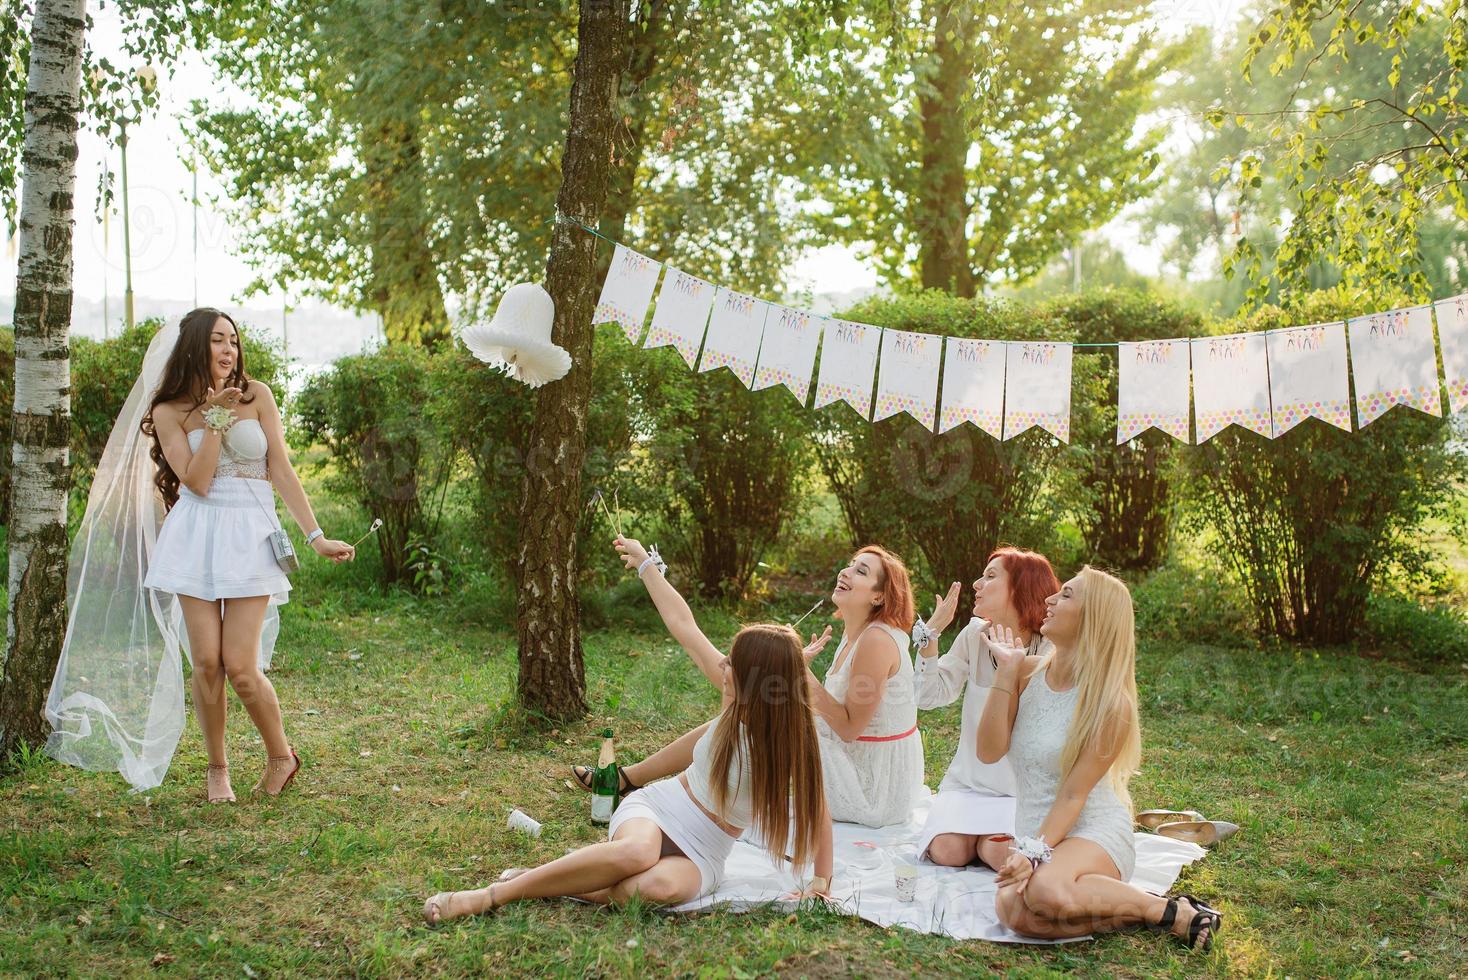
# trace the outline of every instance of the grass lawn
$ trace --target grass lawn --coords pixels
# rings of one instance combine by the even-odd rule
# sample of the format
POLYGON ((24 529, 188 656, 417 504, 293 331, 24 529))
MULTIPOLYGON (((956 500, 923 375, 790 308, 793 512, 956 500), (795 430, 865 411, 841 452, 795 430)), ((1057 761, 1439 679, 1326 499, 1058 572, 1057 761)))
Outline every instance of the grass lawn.
MULTIPOLYGON (((514 635, 469 596, 415 601, 401 595, 328 587, 332 575, 365 582, 360 571, 313 566, 301 572, 272 675, 306 768, 293 790, 277 801, 248 798, 263 753, 241 709, 231 708, 230 742, 239 806, 205 807, 203 749, 192 721, 165 785, 147 796, 130 795, 120 779, 34 760, 0 784, 0 971, 8 975, 759 975, 880 976, 1067 971, 1111 975, 1257 974, 1335 976, 1393 971, 1468 976, 1465 684, 1468 664, 1426 673, 1348 655, 1144 645, 1140 660, 1146 754, 1134 791, 1139 806, 1190 806, 1243 824, 1242 833, 1184 875, 1181 885, 1222 902, 1227 928, 1210 956, 1192 955, 1152 934, 1124 934, 1057 949, 966 943, 880 928, 818 910, 669 919, 644 910, 609 911, 556 902, 528 904, 433 931, 419 926, 420 901, 430 892, 487 881, 504 866, 543 861, 597 837, 584 793, 565 784, 567 764, 594 759, 599 727, 612 724, 629 759, 712 715, 716 694, 647 618, 645 600, 628 599, 627 617, 586 637, 591 715, 579 724, 539 731, 506 709, 515 681, 514 635), (504 828, 510 806, 521 805, 546 825, 534 841, 504 828)), ((935 785, 954 748, 956 707, 924 716, 930 785, 935 785)), ((733 633, 734 619, 713 613, 705 624, 719 640, 733 633)))

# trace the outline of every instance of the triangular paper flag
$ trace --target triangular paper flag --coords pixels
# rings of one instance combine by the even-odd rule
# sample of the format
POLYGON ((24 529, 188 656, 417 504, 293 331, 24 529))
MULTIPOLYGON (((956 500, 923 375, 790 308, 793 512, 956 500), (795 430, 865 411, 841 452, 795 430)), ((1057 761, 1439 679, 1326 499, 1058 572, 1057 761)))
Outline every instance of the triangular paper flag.
POLYGON ((769 303, 721 286, 716 294, 699 367, 701 373, 721 367, 728 367, 748 388, 752 383, 769 303))
POLYGON ((673 345, 691 369, 695 365, 717 288, 713 284, 669 266, 662 287, 644 346, 650 348, 673 345))
POLYGON ((1435 305, 1438 333, 1444 368, 1445 381, 1449 395, 1450 411, 1457 412, 1468 408, 1468 292, 1453 298, 1438 301, 1435 305))
POLYGON ((1122 444, 1149 428, 1155 427, 1186 443, 1189 439, 1190 417, 1190 345, 1187 338, 1138 342, 1122 342, 1118 344, 1118 416, 1117 443, 1122 444))
POLYGON ((1274 437, 1282 435, 1307 418, 1316 417, 1346 431, 1351 431, 1349 387, 1345 325, 1342 320, 1332 323, 1311 325, 1267 332, 1266 337, 1270 378, 1274 437))
POLYGON ((874 388, 873 383, 882 332, 881 328, 839 319, 832 319, 825 326, 814 408, 819 408, 836 401, 845 401, 864 419, 870 419, 874 388))
POLYGON ((1348 321, 1351 360, 1359 427, 1364 427, 1395 405, 1406 405, 1435 416, 1442 414, 1430 307, 1424 305, 1354 318, 1348 321))
POLYGON ((1005 345, 999 341, 956 338, 951 337, 946 340, 942 386, 942 406, 938 431, 943 433, 967 421, 996 439, 1002 438, 1005 371, 1005 345))
POLYGON ((662 264, 618 243, 615 247, 613 258, 592 321, 593 325, 605 322, 617 322, 630 342, 636 344, 640 337, 647 310, 662 268, 662 264))
POLYGON ((942 338, 936 335, 887 329, 883 331, 876 402, 873 421, 878 421, 905 411, 931 431, 934 427, 942 338))
POLYGON ((1273 427, 1269 388, 1266 340, 1262 332, 1254 332, 1215 337, 1196 338, 1191 341, 1194 400, 1196 415, 1196 440, 1201 444, 1230 424, 1236 424, 1272 439, 1273 427))
POLYGON ((785 385, 803 406, 806 401, 810 387, 816 352, 824 319, 805 312, 773 304, 767 316, 753 388, 759 390, 779 384, 785 385))
POLYGON ((1070 343, 1036 342, 1010 342, 1006 344, 1005 419, 1003 438, 1007 441, 1034 426, 1039 426, 1064 442, 1069 442, 1073 348, 1070 343))

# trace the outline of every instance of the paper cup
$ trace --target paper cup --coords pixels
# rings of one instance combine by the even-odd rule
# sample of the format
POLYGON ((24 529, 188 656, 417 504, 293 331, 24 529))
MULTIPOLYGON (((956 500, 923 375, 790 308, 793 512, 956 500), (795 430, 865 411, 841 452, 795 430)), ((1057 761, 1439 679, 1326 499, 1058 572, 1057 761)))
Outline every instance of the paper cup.
POLYGON ((508 827, 522 832, 532 837, 539 837, 542 829, 541 824, 517 808, 511 811, 507 823, 508 827))
POLYGON ((913 864, 899 863, 894 866, 894 872, 897 897, 900 901, 909 902, 914 900, 916 887, 918 868, 913 864))

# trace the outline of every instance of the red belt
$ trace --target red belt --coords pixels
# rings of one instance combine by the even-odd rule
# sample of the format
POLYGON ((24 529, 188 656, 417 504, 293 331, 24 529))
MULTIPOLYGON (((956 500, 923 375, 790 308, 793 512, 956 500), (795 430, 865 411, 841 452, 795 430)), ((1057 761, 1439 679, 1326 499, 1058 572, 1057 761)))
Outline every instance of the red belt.
POLYGON ((899 734, 884 736, 859 736, 856 741, 867 742, 888 742, 900 740, 910 736, 917 732, 919 726, 915 723, 913 727, 907 731, 899 734))

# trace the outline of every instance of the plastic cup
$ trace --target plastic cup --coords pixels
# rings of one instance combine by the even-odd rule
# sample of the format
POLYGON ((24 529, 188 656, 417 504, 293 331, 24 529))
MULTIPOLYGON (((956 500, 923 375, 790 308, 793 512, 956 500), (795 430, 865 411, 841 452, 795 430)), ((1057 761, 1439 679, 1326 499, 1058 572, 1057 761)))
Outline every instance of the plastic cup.
POLYGON ((900 901, 909 902, 914 900, 916 888, 918 869, 914 864, 899 863, 894 866, 894 872, 897 897, 900 901))
POLYGON ((510 812, 507 823, 509 828, 518 830, 532 837, 540 837, 542 825, 517 807, 510 812))

